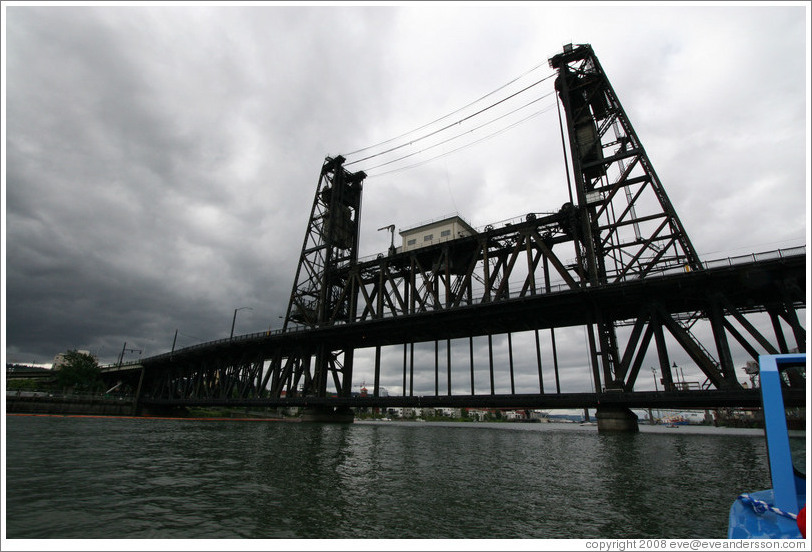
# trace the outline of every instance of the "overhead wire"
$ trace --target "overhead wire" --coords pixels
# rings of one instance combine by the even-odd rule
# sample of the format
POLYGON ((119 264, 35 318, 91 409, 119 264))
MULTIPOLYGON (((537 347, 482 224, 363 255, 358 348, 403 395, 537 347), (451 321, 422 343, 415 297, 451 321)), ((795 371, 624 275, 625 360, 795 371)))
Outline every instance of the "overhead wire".
POLYGON ((414 164, 367 176, 367 179, 375 178, 386 175, 404 171, 424 165, 430 162, 456 152, 460 150, 474 145, 499 135, 527 121, 552 109, 552 105, 531 114, 524 118, 519 120, 508 126, 472 142, 423 161, 414 164))
POLYGON ((399 145, 345 164, 345 166, 356 164, 405 147, 449 129, 485 112, 530 89, 553 77, 553 73, 520 90, 486 107, 479 110, 474 113, 434 131, 411 140, 399 145))
POLYGON ((464 106, 441 117, 414 129, 392 138, 379 143, 350 152, 344 155, 347 157, 384 145, 424 129, 434 124, 458 113, 500 91, 541 67, 546 65, 546 63, 540 63, 507 83, 477 99, 464 106))
POLYGON ((376 169, 409 158, 450 142, 496 122, 550 96, 554 92, 549 92, 521 106, 471 129, 441 141, 417 151, 383 163, 369 167, 363 168, 364 172, 376 169))

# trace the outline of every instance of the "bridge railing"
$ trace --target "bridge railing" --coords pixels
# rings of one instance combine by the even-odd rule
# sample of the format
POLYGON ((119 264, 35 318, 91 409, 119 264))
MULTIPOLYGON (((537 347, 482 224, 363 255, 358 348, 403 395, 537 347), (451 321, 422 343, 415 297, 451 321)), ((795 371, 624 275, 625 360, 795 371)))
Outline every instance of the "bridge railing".
MULTIPOLYGON (((739 265, 747 263, 771 260, 804 255, 806 250, 805 246, 796 247, 711 260, 702 262, 702 266, 705 270, 739 265)), ((571 286, 562 279, 550 282, 549 286, 539 286, 534 294, 558 293, 572 290, 571 286)), ((650 273, 646 278, 653 278, 674 275, 690 271, 685 265, 679 264, 671 267, 650 273)), ((472 299, 465 298, 456 309, 480 304, 484 286, 477 286, 472 288, 472 299)), ((511 291, 502 296, 500 300, 514 299, 526 296, 526 292, 518 291, 511 291)), ((509 289, 521 288, 524 283, 524 279, 510 280, 509 289)), ((636 280, 639 276, 627 276, 623 280, 636 280)), ((514 219, 519 223, 522 219, 514 219)))
POLYGON ((709 261, 702 264, 707 268, 716 268, 724 266, 730 266, 752 262, 756 262, 768 260, 778 259, 790 256, 795 256, 805 254, 806 246, 793 247, 795 248, 781 249, 767 252, 755 253, 722 259, 709 261))
MULTIPOLYGON (((806 251, 806 245, 794 247, 712 260, 702 262, 704 269, 712 269, 754 262, 764 261, 804 255, 806 251)), ((234 343, 245 341, 252 341, 258 338, 282 334, 282 329, 277 329, 239 335, 201 343, 173 351, 149 357, 153 360, 160 360, 170 358, 174 355, 216 346, 221 344, 234 343)), ((144 360, 127 361, 121 365, 115 364, 108 365, 101 367, 107 371, 140 365, 144 360)), ((551 285, 548 292, 546 288, 542 288, 542 293, 558 293, 571 290, 570 286, 563 282, 555 285, 551 285)), ((671 270, 660 272, 659 276, 671 275, 685 271, 684 267, 676 267, 671 270)), ((309 328, 292 326, 287 329, 285 333, 305 331, 309 328)), ((517 291, 507 295, 507 299, 514 299, 519 297, 522 293, 517 291)), ((464 308, 478 303, 465 303, 456 308, 464 308)))

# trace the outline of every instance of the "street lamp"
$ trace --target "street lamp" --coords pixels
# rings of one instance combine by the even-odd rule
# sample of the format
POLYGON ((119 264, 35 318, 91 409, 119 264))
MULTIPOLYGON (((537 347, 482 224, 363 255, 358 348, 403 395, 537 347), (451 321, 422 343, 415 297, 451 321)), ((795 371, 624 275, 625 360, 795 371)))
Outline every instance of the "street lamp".
POLYGON ((674 368, 673 373, 678 376, 677 378, 680 383, 683 390, 686 389, 686 385, 684 375, 684 373, 681 366, 677 366, 676 362, 673 362, 672 368, 674 368), (679 377, 681 374, 681 378, 679 377), (676 371, 679 370, 679 372, 676 371))
POLYGON ((233 339, 234 328, 235 326, 236 316, 238 311, 247 309, 248 310, 254 310, 250 307, 241 307, 234 310, 234 314, 233 317, 231 330, 230 339, 233 339))
MULTIPOLYGON (((651 369, 654 381, 655 387, 655 392, 659 392, 658 388, 657 383, 656 371, 654 367, 651 367, 651 369)), ((653 426, 654 423, 655 425, 655 420, 653 415, 652 414, 652 410, 653 409, 649 408, 649 418, 653 426)), ((660 412, 658 408, 658 412, 657 417, 658 419, 660 416, 660 412)))

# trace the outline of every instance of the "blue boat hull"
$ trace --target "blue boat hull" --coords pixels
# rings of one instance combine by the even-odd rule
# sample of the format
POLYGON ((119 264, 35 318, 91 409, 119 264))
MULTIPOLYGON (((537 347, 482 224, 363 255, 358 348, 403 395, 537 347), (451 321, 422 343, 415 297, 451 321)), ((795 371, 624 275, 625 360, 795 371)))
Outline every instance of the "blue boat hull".
MULTIPOLYGON (((751 505, 742 500, 736 500, 731 507, 729 517, 728 539, 799 539, 803 538, 796 521, 769 511, 757 513, 751 505)), ((748 494, 752 498, 770 504, 774 504, 774 492, 770 489, 748 494)), ((803 503, 806 498, 799 494, 799 502, 803 503)))

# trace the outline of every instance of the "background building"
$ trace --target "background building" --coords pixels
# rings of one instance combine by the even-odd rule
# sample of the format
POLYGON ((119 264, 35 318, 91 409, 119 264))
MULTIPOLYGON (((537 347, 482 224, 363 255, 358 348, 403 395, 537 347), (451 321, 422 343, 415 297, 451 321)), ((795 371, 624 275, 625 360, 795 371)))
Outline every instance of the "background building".
MULTIPOLYGON (((53 360, 52 369, 54 370, 58 370, 62 368, 66 361, 65 354, 66 356, 67 352, 63 352, 56 355, 53 360)), ((89 350, 77 350, 76 352, 86 355, 92 356, 89 350)))

